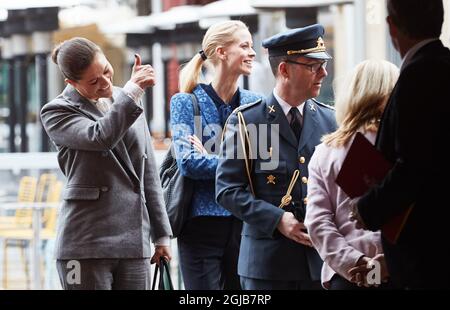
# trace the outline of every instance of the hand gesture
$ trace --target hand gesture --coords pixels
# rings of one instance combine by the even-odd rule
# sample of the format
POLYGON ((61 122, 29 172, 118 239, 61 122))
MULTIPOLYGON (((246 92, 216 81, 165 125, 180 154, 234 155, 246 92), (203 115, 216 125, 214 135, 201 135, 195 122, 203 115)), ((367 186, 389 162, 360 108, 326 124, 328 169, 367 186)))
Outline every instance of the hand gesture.
POLYGON ((306 230, 305 225, 297 220, 294 215, 290 212, 285 212, 282 217, 277 227, 280 232, 285 236, 290 239, 298 243, 311 247, 313 246, 308 234, 301 230, 306 230))
POLYGON ((155 263, 159 265, 160 259, 160 257, 164 257, 167 262, 169 262, 172 258, 171 250, 169 246, 164 246, 156 245, 155 248, 155 252, 151 259, 151 264, 155 263))
POLYGON ((138 85, 140 88, 144 89, 151 86, 155 85, 155 81, 154 70, 151 65, 142 65, 141 63, 141 59, 140 55, 136 54, 135 55, 135 61, 133 66, 132 73, 130 80, 131 81, 138 85))
POLYGON ((372 258, 364 256, 360 258, 355 266, 348 271, 350 277, 350 281, 356 284, 361 287, 361 286, 368 287, 373 286, 377 287, 381 283, 375 284, 370 284, 367 282, 368 278, 368 273, 373 270, 374 266, 374 261, 378 261, 380 268, 380 278, 381 282, 387 282, 389 275, 384 257, 384 254, 379 254, 372 258))

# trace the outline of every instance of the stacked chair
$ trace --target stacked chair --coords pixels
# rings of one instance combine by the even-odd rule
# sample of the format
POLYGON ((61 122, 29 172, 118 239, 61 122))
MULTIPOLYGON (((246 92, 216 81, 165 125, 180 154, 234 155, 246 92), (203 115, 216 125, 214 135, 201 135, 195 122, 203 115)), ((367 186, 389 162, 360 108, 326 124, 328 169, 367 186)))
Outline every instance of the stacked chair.
MULTIPOLYGON (((33 242, 34 233, 32 225, 33 221, 33 212, 38 212, 33 209, 33 203, 39 202, 56 203, 60 201, 60 197, 63 185, 61 181, 58 181, 55 174, 45 173, 40 176, 38 182, 35 177, 27 176, 22 177, 19 184, 18 203, 23 206, 15 210, 14 216, 0 216, 0 237, 3 241, 3 251, 4 256, 3 263, 3 288, 8 289, 8 248, 13 247, 20 247, 21 258, 26 277, 26 288, 30 289, 30 276, 26 251, 33 242), (29 208, 26 204, 30 204, 29 208)), ((51 207, 43 209, 42 216, 42 227, 40 231, 40 239, 44 242, 55 237, 56 231, 57 207, 51 207)), ((43 259, 40 268, 44 270, 44 261, 43 259)))

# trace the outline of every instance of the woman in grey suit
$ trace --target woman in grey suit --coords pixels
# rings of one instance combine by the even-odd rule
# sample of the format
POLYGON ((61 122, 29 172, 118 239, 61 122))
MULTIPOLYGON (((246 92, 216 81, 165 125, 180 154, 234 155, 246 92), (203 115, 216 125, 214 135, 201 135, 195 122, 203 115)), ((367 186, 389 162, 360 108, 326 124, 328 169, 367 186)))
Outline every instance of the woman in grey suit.
POLYGON ((140 100, 145 88, 155 84, 153 69, 150 65, 141 65, 141 59, 137 54, 130 79, 123 88, 112 87, 113 69, 100 48, 92 42, 83 38, 74 38, 62 43, 54 49, 52 59, 59 67, 68 85, 60 95, 43 107, 41 117, 44 128, 58 149, 58 160, 62 171, 67 178, 67 185, 63 195, 64 200, 60 213, 55 253, 60 280, 64 289, 148 289, 150 284, 150 263, 159 262, 160 256, 170 260, 169 238, 172 233, 163 201, 149 132, 140 100), (151 255, 151 238, 155 244, 155 254, 151 255))

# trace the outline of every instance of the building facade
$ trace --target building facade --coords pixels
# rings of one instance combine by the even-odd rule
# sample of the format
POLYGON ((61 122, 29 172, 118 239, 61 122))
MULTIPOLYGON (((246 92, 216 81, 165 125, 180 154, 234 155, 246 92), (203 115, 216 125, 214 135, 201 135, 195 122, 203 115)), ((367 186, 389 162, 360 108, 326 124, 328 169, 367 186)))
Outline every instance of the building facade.
MULTIPOLYGON (((252 34, 257 55, 253 74, 247 79, 242 79, 241 86, 264 94, 269 94, 273 84, 265 50, 260 47, 263 39, 280 31, 318 22, 324 25, 326 30, 325 41, 333 59, 327 68, 329 72, 319 100, 333 105, 334 97, 334 87, 338 87, 342 77, 360 61, 370 58, 380 58, 389 60, 399 65, 401 60, 391 43, 385 21, 385 0, 161 0, 99 1, 104 6, 110 6, 114 3, 127 3, 134 17, 127 18, 120 25, 113 19, 104 18, 106 24, 96 25, 91 22, 74 27, 61 18, 72 15, 75 20, 84 13, 61 14, 64 5, 52 7, 15 8, 6 0, 10 7, 0 7, 0 152, 52 151, 52 147, 41 127, 38 115, 41 106, 60 92, 65 85, 56 67, 49 59, 49 53, 55 43, 75 35, 87 36, 100 45, 113 63, 116 73, 115 81, 120 86, 128 79, 133 61, 133 54, 138 51, 145 61, 152 64, 156 71, 158 83, 145 94, 146 112, 149 122, 149 126, 156 141, 162 141, 171 135, 168 126, 170 97, 178 91, 178 74, 180 66, 200 50, 201 39, 209 25, 217 21, 227 19, 240 19, 247 23, 252 34)), ((446 45, 450 46, 450 0, 444 0, 446 15, 442 38, 446 45)), ((91 7, 98 14, 105 11, 104 7, 91 7)))

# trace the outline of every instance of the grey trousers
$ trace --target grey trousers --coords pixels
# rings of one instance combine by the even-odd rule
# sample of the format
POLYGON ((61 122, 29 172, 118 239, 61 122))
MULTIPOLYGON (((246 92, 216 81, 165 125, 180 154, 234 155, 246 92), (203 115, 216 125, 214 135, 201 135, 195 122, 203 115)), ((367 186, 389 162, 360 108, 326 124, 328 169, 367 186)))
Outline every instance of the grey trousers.
POLYGON ((150 289, 151 274, 150 267, 150 258, 141 258, 139 259, 89 259, 57 260, 56 265, 63 290, 146 290, 150 289))

